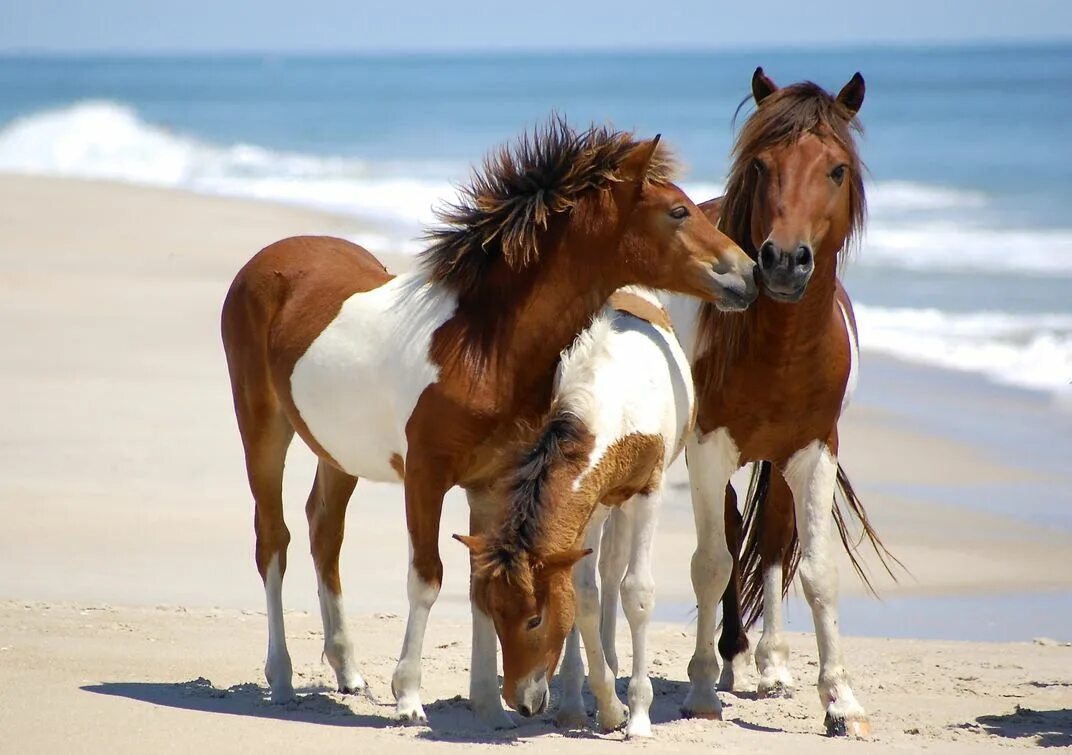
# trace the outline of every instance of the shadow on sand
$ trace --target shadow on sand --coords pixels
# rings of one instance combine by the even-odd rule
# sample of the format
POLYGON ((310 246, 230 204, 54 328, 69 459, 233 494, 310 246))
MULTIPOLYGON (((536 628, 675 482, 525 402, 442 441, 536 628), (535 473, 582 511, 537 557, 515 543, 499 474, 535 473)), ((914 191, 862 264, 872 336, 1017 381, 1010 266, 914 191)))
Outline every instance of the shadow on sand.
POLYGON ((988 734, 1006 738, 1036 738, 1037 745, 1045 747, 1072 747, 1072 709, 1049 710, 1039 711, 1017 706, 1015 711, 1009 714, 980 716, 976 720, 988 734))

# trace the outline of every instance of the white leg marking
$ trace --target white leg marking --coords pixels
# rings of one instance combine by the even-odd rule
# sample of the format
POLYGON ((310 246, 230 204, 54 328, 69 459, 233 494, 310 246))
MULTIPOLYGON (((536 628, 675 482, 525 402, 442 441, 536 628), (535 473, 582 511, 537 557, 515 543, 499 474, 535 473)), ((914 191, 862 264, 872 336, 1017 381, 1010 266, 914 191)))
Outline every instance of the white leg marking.
POLYGON ((421 668, 421 653, 430 610, 439 594, 440 586, 422 582, 413 564, 411 553, 407 590, 410 607, 401 655, 392 678, 392 690, 396 699, 396 713, 399 719, 409 722, 427 722, 427 717, 420 700, 421 668))
MULTIPOLYGON (((574 567, 573 576, 576 595, 576 609, 575 625, 579 630, 583 640, 588 663, 588 682, 597 701, 597 717, 601 727, 610 730, 620 727, 626 719, 626 710, 615 693, 615 678, 607 664, 600 634, 600 599, 596 576, 596 564, 593 555, 584 558, 574 567)), ((606 511, 599 507, 593 517, 589 532, 589 541, 599 537, 602 522, 596 522, 595 518, 606 511)))
POLYGON ((268 649, 265 667, 265 675, 270 687, 270 698, 273 703, 284 703, 294 698, 294 691, 292 681, 292 662, 286 645, 282 599, 282 577, 277 554, 270 561, 264 583, 265 587, 269 633, 268 649))
POLYGON ((842 658, 838 626, 838 576, 832 550, 832 510, 837 468, 837 461, 822 441, 816 441, 792 456, 786 466, 785 477, 794 495, 797 526, 801 547, 800 576, 805 595, 812 611, 818 646, 820 664, 818 690, 823 705, 826 709, 826 722, 829 733, 865 735, 868 731, 866 712, 855 698, 842 658))
POLYGON ((335 670, 339 691, 345 693, 356 693, 366 689, 366 684, 356 667, 352 643, 347 630, 343 607, 342 596, 332 592, 318 575, 318 593, 324 629, 324 653, 330 665, 335 670))
POLYGON ((587 723, 587 713, 582 696, 582 689, 584 678, 584 669, 581 654, 579 630, 575 624, 567 638, 559 675, 562 697, 555 718, 556 725, 566 728, 581 728, 587 723))
POLYGON ((721 718, 722 707, 716 693, 716 686, 719 676, 719 665, 714 636, 717 622, 716 609, 729 581, 732 571, 732 556, 727 545, 725 526, 725 487, 739 460, 739 451, 725 428, 721 428, 698 440, 691 438, 686 450, 697 534, 697 548, 692 559, 691 575, 698 606, 696 649, 688 667, 691 688, 682 706, 683 715, 691 717, 721 718))
POLYGON ((648 670, 647 633, 655 602, 655 586, 651 568, 658 509, 661 497, 661 490, 647 496, 639 495, 626 504, 632 509, 631 556, 627 574, 621 586, 623 606, 631 631, 633 651, 633 665, 628 691, 629 719, 626 732, 628 737, 648 737, 652 735, 649 711, 653 698, 653 692, 648 670))
POLYGON ((622 582, 629 562, 629 550, 631 543, 631 535, 626 516, 620 507, 612 510, 603 529, 602 549, 599 554, 599 566, 601 597, 601 639, 606 660, 613 675, 617 678, 619 667, 615 642, 618 605, 622 582))
POLYGON ((484 725, 497 729, 516 728, 516 724, 503 708, 498 679, 497 666, 497 638, 492 618, 479 609, 475 602, 471 602, 472 620, 472 647, 469 697, 474 712, 484 725))
POLYGON ((781 563, 776 563, 768 567, 763 576, 764 605, 763 618, 763 632, 755 650, 756 667, 759 673, 758 692, 759 697, 792 697, 793 681, 788 666, 789 647, 783 633, 783 604, 782 591, 783 571, 781 563))

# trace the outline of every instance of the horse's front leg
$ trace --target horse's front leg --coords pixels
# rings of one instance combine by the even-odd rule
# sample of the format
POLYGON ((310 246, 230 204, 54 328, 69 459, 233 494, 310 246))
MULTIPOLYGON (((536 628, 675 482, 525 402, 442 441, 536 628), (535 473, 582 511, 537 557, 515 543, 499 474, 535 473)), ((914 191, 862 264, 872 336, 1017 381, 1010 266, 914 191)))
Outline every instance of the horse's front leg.
POLYGON ((605 656, 613 675, 617 677, 619 667, 615 644, 617 615, 621 586, 630 558, 629 547, 632 539, 625 516, 620 507, 612 510, 603 529, 602 548, 599 552, 599 568, 601 599, 601 639, 605 656))
POLYGON ((648 737, 652 735, 649 711, 653 698, 653 690, 649 675, 649 659, 647 649, 647 634, 655 603, 655 589, 652 566, 655 532, 661 489, 649 495, 638 495, 628 504, 632 509, 631 548, 628 572, 621 586, 623 607, 631 630, 633 653, 632 673, 628 690, 629 719, 626 732, 628 737, 648 737))
MULTIPOLYGON (((475 569, 474 559, 471 555, 471 586, 470 593, 472 620, 472 635, 469 697, 472 708, 477 717, 484 725, 497 729, 516 728, 516 724, 503 707, 497 672, 497 639, 493 621, 475 602, 472 587, 472 575, 475 569)), ((486 534, 494 525, 500 503, 487 491, 466 490, 470 509, 470 535, 486 534)))
POLYGON ((785 478, 794 495, 797 527, 801 548, 800 575, 805 596, 812 611, 819 652, 819 672, 818 691, 826 712, 825 723, 828 735, 847 735, 864 736, 870 732, 866 713, 854 695, 841 653, 837 611, 838 577, 832 546, 832 511, 837 470, 836 433, 831 442, 816 441, 794 454, 786 465, 785 478))
POLYGON ((784 577, 783 564, 787 550, 791 547, 794 531, 794 496, 784 476, 772 470, 770 475, 769 490, 762 519, 762 532, 758 533, 761 558, 761 569, 763 596, 763 631, 755 650, 755 660, 759 678, 756 691, 760 698, 793 697, 794 684, 789 665, 789 645, 784 633, 783 605, 784 601, 784 577))
POLYGON ((401 654, 392 679, 392 691, 396 699, 396 715, 400 720, 408 722, 427 722, 427 717, 420 700, 421 658, 424 636, 430 611, 440 591, 443 573, 438 544, 443 497, 450 485, 433 471, 446 466, 420 460, 412 461, 408 457, 406 464, 405 494, 407 523, 410 539, 410 562, 407 586, 409 613, 401 654))
POLYGON ((691 688, 682 706, 683 716, 721 719, 722 707, 715 688, 719 678, 719 666, 714 637, 717 622, 716 609, 730 579, 733 561, 726 539, 724 501, 725 488, 731 475, 738 465, 739 453, 727 430, 722 428, 700 439, 690 438, 686 451, 697 536, 697 548, 692 558, 691 575, 698 606, 696 647, 688 668, 691 688))

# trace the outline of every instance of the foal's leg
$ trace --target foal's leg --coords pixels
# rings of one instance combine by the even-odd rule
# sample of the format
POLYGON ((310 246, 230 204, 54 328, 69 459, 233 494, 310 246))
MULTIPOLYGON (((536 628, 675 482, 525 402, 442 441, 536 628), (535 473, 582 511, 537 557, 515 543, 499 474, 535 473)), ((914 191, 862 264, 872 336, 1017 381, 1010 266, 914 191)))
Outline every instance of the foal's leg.
POLYGON ((811 608, 817 637, 820 664, 818 688, 821 701, 826 710, 825 724, 829 735, 865 735, 870 731, 866 713, 855 697, 843 662, 840 645, 837 605, 838 577, 832 546, 832 510, 837 468, 835 435, 833 454, 824 441, 816 441, 794 454, 786 465, 785 476, 795 500, 797 529, 801 546, 800 574, 805 596, 811 608))
POLYGON ((424 636, 430 611, 441 589, 443 571, 438 544, 443 498, 450 484, 443 479, 442 470, 449 468, 449 464, 436 460, 418 458, 406 458, 405 496, 407 525, 410 537, 410 563, 407 584, 409 611, 401 655, 392 678, 392 691, 396 699, 396 715, 404 722, 427 722, 427 717, 420 700, 421 659, 424 636))
POLYGON ((738 508, 736 493, 731 484, 727 484, 725 496, 725 521, 728 545, 733 559, 731 577, 722 599, 723 613, 722 630, 718 645, 723 664, 718 686, 719 690, 732 691, 742 683, 747 674, 749 642, 741 617, 740 576, 739 558, 741 551, 742 529, 743 525, 741 513, 738 508))
POLYGON ((619 667, 615 644, 617 612, 622 582, 629 562, 632 536, 620 506, 611 510, 608 520, 604 527, 603 547, 599 555, 599 564, 601 599, 601 640, 608 665, 613 675, 617 677, 619 667))
POLYGON ((788 664, 789 653, 788 642, 783 633, 783 582, 784 578, 783 561, 786 550, 790 547, 794 528, 794 495, 782 474, 775 472, 771 474, 769 493, 760 520, 763 529, 760 535, 761 566, 763 581, 763 632, 754 652, 759 679, 757 690, 759 697, 792 697, 794 684, 788 664))
POLYGON ((348 502, 358 480, 321 460, 318 464, 316 478, 306 505, 306 512, 310 533, 310 544, 317 575, 318 593, 324 629, 324 654, 335 672, 340 693, 354 693, 364 690, 366 685, 356 666, 352 645, 345 622, 339 566, 339 557, 344 535, 345 515, 348 502))
POLYGON ((714 640, 716 625, 716 607, 727 586, 732 570, 732 556, 727 546, 725 528, 724 491, 731 475, 738 465, 739 453, 727 430, 722 428, 698 440, 694 437, 690 439, 686 450, 697 535, 697 548, 692 559, 691 575, 698 606, 696 648, 688 667, 691 688, 682 706, 683 716, 721 719, 722 707, 716 693, 716 684, 719 677, 719 666, 714 640))
POLYGON ((628 737, 650 737, 652 733, 649 713, 653 692, 648 670, 647 633, 655 603, 655 586, 651 568, 658 508, 661 498, 661 489, 649 495, 638 495, 624 505, 632 508, 631 556, 627 574, 621 586, 623 607, 631 630, 633 654, 632 673, 628 690, 629 719, 626 732, 628 737))
MULTIPOLYGON (((496 729, 515 728, 516 724, 503 708, 497 672, 497 638, 492 618, 481 610, 473 598, 472 585, 472 575, 476 567, 471 554, 471 570, 470 593, 472 621, 472 636, 469 697, 472 708, 478 719, 485 725, 496 729)), ((493 527, 499 514, 499 504, 489 491, 466 490, 470 510, 470 535, 486 534, 493 527)))
MULTIPOLYGON (((607 665, 600 634, 600 607, 599 590, 596 579, 595 559, 590 555, 580 560, 574 568, 573 575, 576 598, 576 609, 575 624, 582 636, 588 663, 588 682, 597 701, 597 718, 601 727, 610 730, 620 727, 626 718, 626 710, 617 697, 615 689, 615 676, 607 665)), ((596 520, 602 508, 598 506, 588 533, 595 539, 602 528, 596 520)))
MULTIPOLYGON (((282 492, 283 469, 287 450, 294 431, 271 394, 267 385, 255 400, 258 391, 235 391, 235 408, 244 448, 249 485, 255 501, 256 563, 265 588, 269 634, 265 673, 273 703, 282 703, 293 699, 292 662, 286 646, 282 600, 282 582, 285 571, 290 534, 283 517, 282 492)), ((242 385, 242 380, 236 380, 235 385, 242 385)))

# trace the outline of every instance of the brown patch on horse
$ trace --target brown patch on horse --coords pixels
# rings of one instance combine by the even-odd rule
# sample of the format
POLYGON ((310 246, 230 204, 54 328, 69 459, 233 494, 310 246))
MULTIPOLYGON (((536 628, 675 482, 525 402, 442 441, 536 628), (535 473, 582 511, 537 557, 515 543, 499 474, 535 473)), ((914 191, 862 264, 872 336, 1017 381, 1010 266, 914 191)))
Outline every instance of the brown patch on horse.
POLYGON ((658 327, 668 332, 673 332, 672 325, 668 314, 665 309, 643 297, 633 293, 619 290, 612 294, 607 303, 613 309, 635 317, 658 327))
POLYGON ((395 452, 391 457, 389 463, 398 476, 400 481, 405 481, 405 466, 404 461, 401 455, 395 452))
MULTIPOLYGON (((593 189, 604 189, 623 179, 620 173, 623 162, 641 145, 631 134, 596 126, 577 133, 561 118, 555 117, 511 146, 505 146, 485 159, 483 167, 462 190, 461 202, 436 211, 443 226, 429 231, 425 237, 431 244, 421 255, 422 265, 430 277, 464 296, 479 285, 492 261, 500 257, 516 272, 539 259, 538 233, 548 230, 551 215, 572 211, 581 195, 593 189)), ((666 148, 658 144, 647 164, 644 180, 658 185, 671 182, 677 167, 666 148)))

